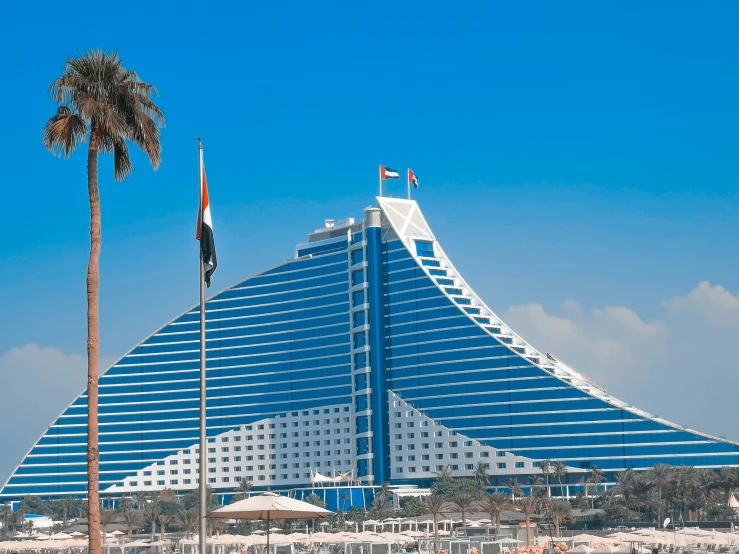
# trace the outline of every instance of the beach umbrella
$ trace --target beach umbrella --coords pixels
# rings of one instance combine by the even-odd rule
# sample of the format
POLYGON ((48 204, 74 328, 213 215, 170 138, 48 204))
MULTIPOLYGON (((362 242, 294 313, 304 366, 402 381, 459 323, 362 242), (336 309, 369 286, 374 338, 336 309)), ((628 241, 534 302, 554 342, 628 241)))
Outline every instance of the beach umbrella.
POLYGON ((262 493, 220 508, 211 513, 206 517, 211 518, 266 520, 267 524, 267 553, 269 553, 269 543, 270 523, 271 519, 291 519, 324 518, 331 514, 331 511, 318 507, 306 502, 269 492, 262 493))
POLYGON ((567 550, 565 554, 592 554, 590 553, 594 550, 592 547, 585 545, 580 545, 578 546, 573 548, 569 550, 567 550))
POLYGON ((591 551, 590 554, 615 554, 616 547, 611 545, 605 545, 591 551))
POLYGON ((611 539, 589 534, 582 533, 569 538, 564 540, 571 542, 585 542, 600 543, 619 542, 615 539, 611 539))

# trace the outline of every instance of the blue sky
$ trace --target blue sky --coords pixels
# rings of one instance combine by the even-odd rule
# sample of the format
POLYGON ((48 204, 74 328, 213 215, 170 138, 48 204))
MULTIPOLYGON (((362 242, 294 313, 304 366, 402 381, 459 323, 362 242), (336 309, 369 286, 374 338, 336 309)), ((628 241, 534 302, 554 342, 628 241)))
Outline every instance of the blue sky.
POLYGON ((217 290, 292 255, 294 244, 328 218, 359 217, 376 193, 378 162, 400 169, 412 166, 422 181, 416 198, 458 269, 498 313, 507 314, 515 328, 634 403, 703 430, 737 439, 729 390, 739 384, 728 353, 739 329, 738 268, 739 180, 739 3, 711 2, 591 3, 396 2, 350 3, 132 3, 122 15, 113 4, 77 11, 17 2, 3 8, 10 25, 0 37, 8 82, 24 86, 7 96, 1 145, 4 175, 4 227, 12 236, 0 261, 0 311, 5 315, 0 338, 0 373, 11 408, 27 416, 26 424, 0 427, 0 439, 8 446, 0 456, 0 482, 50 421, 84 385, 85 314, 84 295, 88 218, 84 150, 65 163, 44 151, 40 129, 56 109, 46 93, 68 54, 94 47, 119 50, 127 66, 160 89, 159 103, 168 116, 161 169, 154 173, 141 156, 133 157, 138 171, 124 184, 113 183, 110 159, 101 160, 103 239, 101 306, 102 354, 110 362, 197 300, 195 240, 197 137, 203 136, 220 265, 213 284, 217 290))

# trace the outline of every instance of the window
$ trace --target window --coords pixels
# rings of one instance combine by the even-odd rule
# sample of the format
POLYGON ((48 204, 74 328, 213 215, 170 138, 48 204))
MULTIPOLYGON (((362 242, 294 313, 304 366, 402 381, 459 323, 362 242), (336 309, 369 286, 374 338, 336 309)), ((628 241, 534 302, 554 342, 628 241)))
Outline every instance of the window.
POLYGON ((415 240, 416 252, 417 256, 424 257, 434 257, 433 242, 420 240, 415 240))
POLYGON ((352 272, 351 276, 352 278, 352 286, 355 286, 364 282, 364 270, 360 269, 352 272))
POLYGON ((366 334, 363 332, 358 332, 360 333, 355 333, 353 337, 354 341, 354 348, 360 348, 365 346, 366 344, 366 334))
POLYGON ((351 253, 351 261, 352 265, 362 262, 364 259, 364 253, 363 249, 359 248, 360 249, 353 250, 351 253))
POLYGON ((365 325, 365 320, 366 316, 364 311, 358 311, 353 314, 353 327, 357 327, 365 325))
POLYGON ((506 453, 505 451, 499 450, 498 450, 496 454, 499 457, 505 457, 506 453))
POLYGON ((515 465, 516 468, 524 468, 525 466, 524 462, 516 462, 515 465))
POLYGON ((352 306, 356 307, 364 304, 365 302, 365 295, 364 290, 357 290, 352 293, 352 306))
POLYGON ((500 463, 497 463, 497 468, 500 469, 506 469, 506 463, 504 462, 500 463))

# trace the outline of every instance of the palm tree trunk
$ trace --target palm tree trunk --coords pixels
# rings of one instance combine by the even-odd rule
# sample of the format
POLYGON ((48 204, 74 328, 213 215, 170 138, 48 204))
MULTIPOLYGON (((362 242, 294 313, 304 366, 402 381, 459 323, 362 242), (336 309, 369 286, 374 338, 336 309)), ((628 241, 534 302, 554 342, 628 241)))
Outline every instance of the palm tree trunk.
POLYGON ((526 533, 526 546, 529 547, 530 545, 531 536, 530 529, 530 517, 527 513, 525 517, 526 533))
POLYGON ((101 242, 101 215, 98 182, 98 139, 96 130, 93 126, 88 152, 87 169, 89 204, 90 208, 90 250, 86 283, 87 293, 87 336, 88 373, 87 386, 88 420, 87 424, 88 438, 87 463, 88 493, 88 518, 89 554, 102 554, 102 544, 100 532, 99 477, 98 422, 99 327, 98 303, 99 291, 99 261, 101 242))
POLYGON ((438 514, 434 514, 434 536, 437 541, 439 537, 438 532, 438 514))

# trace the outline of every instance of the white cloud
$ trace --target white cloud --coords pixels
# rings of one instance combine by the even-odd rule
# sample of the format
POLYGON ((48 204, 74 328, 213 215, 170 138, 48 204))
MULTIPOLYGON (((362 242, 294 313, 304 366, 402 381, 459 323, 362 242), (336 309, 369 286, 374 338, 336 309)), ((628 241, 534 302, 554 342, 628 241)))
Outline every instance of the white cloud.
MULTIPOLYGON (((87 365, 85 356, 77 354, 67 354, 54 347, 41 347, 33 343, 20 347, 12 348, 0 357, 0 374, 3 390, 3 409, 6 414, 12 414, 11 423, 3 428, 3 454, 0 460, 0 485, 47 427, 86 386, 87 365)), ((103 371, 113 362, 107 358, 101 358, 100 366, 103 371)))
MULTIPOLYGON (((503 319, 515 329, 521 331, 521 335, 535 346, 550 351, 569 352, 573 358, 585 361, 596 361, 601 368, 606 361, 608 368, 624 368, 633 364, 634 358, 643 355, 644 351, 657 352, 663 349, 669 333, 663 322, 644 322, 635 311, 621 307, 606 307, 601 309, 585 310, 575 301, 567 300, 562 309, 569 317, 551 315, 539 304, 529 304, 521 306, 512 306, 503 314, 503 319)), ((591 375, 597 379, 598 375, 591 375)))
POLYGON ((566 300, 560 309, 547 311, 541 304, 511 306, 503 315, 503 319, 535 347, 550 352, 584 374, 600 383, 616 396, 639 407, 698 430, 739 440, 739 430, 734 423, 735 390, 739 389, 739 375, 729 346, 735 344, 739 321, 739 298, 721 286, 703 282, 686 295, 663 302, 664 310, 657 319, 647 321, 631 308, 619 306, 587 309, 573 300, 566 300))
POLYGON ((712 286, 709 281, 703 281, 687 295, 673 299, 665 303, 666 308, 675 317, 697 317, 716 327, 723 329, 739 326, 739 295, 735 296, 723 287, 719 285, 712 286))

